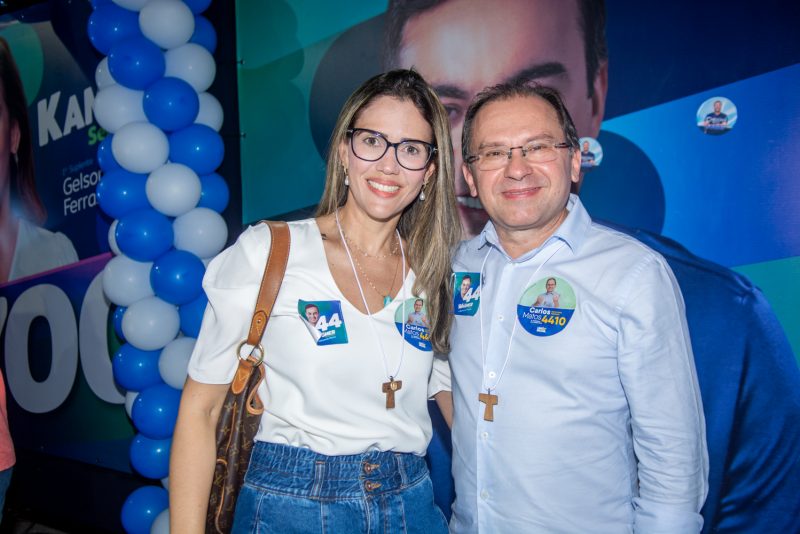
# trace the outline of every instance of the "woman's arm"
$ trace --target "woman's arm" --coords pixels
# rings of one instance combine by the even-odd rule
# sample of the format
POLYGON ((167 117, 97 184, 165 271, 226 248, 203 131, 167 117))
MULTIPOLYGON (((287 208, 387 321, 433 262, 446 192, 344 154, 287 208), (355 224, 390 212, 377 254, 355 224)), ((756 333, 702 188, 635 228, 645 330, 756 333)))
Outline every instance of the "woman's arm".
POLYGON ((169 479, 170 515, 170 530, 171 534, 200 533, 205 532, 205 520, 215 464, 216 448, 215 431, 222 404, 229 386, 228 384, 203 384, 188 378, 183 390, 171 451, 169 479))
POLYGON ((452 428, 453 416, 453 405, 452 392, 443 390, 434 395, 434 399, 449 429, 452 428))

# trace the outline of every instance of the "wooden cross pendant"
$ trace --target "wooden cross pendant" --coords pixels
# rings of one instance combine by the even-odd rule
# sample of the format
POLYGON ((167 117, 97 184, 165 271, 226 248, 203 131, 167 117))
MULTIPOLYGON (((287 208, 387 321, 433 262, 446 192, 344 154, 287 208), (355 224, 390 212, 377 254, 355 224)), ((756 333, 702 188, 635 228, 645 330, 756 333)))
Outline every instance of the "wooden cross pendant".
POLYGON ((382 384, 382 390, 386 395, 386 409, 391 409, 395 408, 395 392, 402 388, 402 381, 398 381, 391 377, 389 381, 382 384))
POLYGON ((493 406, 498 404, 498 396, 489 392, 485 393, 479 393, 479 401, 485 404, 484 417, 483 417, 485 421, 493 421, 493 406))

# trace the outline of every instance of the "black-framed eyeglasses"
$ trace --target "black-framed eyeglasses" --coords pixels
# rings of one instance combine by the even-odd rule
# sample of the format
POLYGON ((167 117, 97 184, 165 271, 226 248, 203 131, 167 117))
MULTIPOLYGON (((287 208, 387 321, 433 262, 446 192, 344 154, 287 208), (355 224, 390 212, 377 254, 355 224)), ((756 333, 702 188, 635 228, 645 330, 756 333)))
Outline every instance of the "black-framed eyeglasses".
POLYGON ((530 163, 547 163, 555 160, 558 156, 558 149, 569 149, 573 147, 565 142, 533 141, 524 145, 512 147, 502 146, 494 146, 486 147, 480 150, 476 154, 468 155, 465 159, 466 163, 471 164, 477 162, 477 168, 484 171, 495 170, 502 168, 511 160, 512 156, 513 150, 520 149, 523 158, 530 163))
POLYGON ((415 171, 424 169, 437 149, 434 145, 420 140, 408 139, 395 143, 390 143, 382 133, 364 128, 353 128, 346 131, 350 135, 351 147, 354 155, 360 159, 371 162, 381 159, 390 148, 394 147, 396 160, 405 169, 415 171))

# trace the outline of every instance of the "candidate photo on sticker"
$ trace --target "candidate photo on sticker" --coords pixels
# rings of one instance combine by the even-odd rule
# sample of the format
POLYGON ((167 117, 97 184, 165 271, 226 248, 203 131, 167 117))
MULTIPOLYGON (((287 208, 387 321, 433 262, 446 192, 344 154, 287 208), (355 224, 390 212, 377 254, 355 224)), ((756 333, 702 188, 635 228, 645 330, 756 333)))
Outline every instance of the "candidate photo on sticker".
POLYGON ((300 299, 298 303, 298 313, 304 324, 317 345, 343 344, 348 342, 347 334, 340 301, 307 301, 300 299))
POLYGON ((518 319, 521 325, 528 333, 538 336, 549 336, 561 332, 569 323, 576 307, 576 298, 575 293, 569 282, 562 278, 553 276, 549 276, 539 280, 527 288, 523 293, 518 304, 517 311, 518 319))
POLYGON ((474 316, 478 309, 480 298, 480 273, 454 272, 453 311, 454 315, 461 315, 474 316))
POLYGON ((429 321, 425 299, 418 297, 414 297, 405 300, 396 310, 394 320, 398 331, 411 346, 423 351, 428 351, 432 350, 430 339, 429 321))

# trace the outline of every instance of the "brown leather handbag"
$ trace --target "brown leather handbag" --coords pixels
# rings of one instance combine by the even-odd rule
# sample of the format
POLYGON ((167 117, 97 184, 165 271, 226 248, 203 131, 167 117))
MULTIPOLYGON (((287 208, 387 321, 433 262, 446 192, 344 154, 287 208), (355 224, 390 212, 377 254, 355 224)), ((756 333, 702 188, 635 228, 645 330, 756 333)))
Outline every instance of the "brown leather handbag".
POLYGON ((255 436, 259 426, 264 407, 257 393, 258 386, 265 377, 265 371, 262 365, 264 354, 261 340, 283 279, 289 254, 290 238, 288 227, 285 222, 268 221, 272 236, 270 249, 247 339, 239 344, 237 351, 239 363, 236 373, 224 400, 216 430, 217 456, 206 520, 206 533, 225 534, 231 531, 236 501, 248 467, 255 436), (242 355, 242 349, 246 346, 253 347, 249 354, 242 355))

